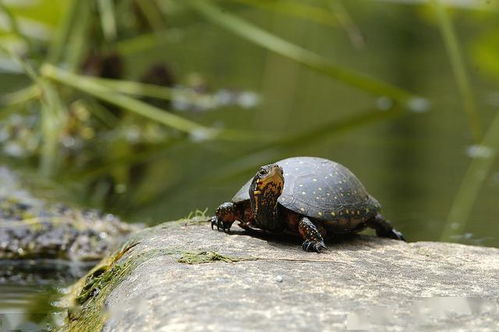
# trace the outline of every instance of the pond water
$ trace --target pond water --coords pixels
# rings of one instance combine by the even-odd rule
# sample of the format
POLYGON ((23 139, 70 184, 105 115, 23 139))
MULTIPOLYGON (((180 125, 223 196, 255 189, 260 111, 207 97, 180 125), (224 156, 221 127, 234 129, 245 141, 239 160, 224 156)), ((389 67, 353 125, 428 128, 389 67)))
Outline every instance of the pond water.
MULTIPOLYGON (((382 204, 384 215, 406 234, 409 240, 439 240, 455 196, 470 162, 471 139, 463 104, 436 21, 427 7, 383 2, 363 1, 348 6, 366 44, 356 48, 343 29, 330 29, 287 17, 246 10, 239 14, 258 25, 297 44, 329 57, 339 64, 383 79, 426 98, 430 105, 422 103, 396 117, 360 125, 353 119, 369 112, 373 113, 389 106, 391 101, 385 98, 375 98, 310 70, 283 57, 264 50, 215 26, 200 24, 184 29, 174 42, 168 42, 159 58, 169 64, 179 73, 195 70, 207 76, 210 86, 252 90, 260 94, 262 101, 259 107, 248 110, 233 108, 191 115, 197 120, 229 128, 253 130, 268 135, 296 135, 310 131, 310 136, 285 145, 264 146, 238 143, 206 142, 199 144, 185 142, 167 150, 150 169, 158 181, 164 181, 162 191, 149 197, 134 197, 126 209, 119 205, 114 212, 123 213, 133 220, 155 223, 184 216, 193 210, 207 208, 211 214, 218 204, 230 198, 259 166, 285 157, 305 155, 325 157, 339 162, 351 169, 382 204), (340 124, 351 120, 350 126, 340 124)), ((499 110, 497 76, 490 72, 477 55, 488 37, 487 28, 497 27, 497 14, 476 10, 453 11, 469 70, 478 110, 485 128, 499 110)), ((499 170, 496 162, 480 191, 468 222, 461 234, 455 234, 454 241, 492 246, 499 246, 498 200, 499 196, 499 170)), ((135 51, 128 59, 129 67, 140 73, 140 64, 146 52, 135 51)))
MULTIPOLYGON (((260 165, 291 156, 320 156, 339 162, 351 169, 383 206, 383 214, 411 241, 439 241, 451 207, 464 175, 472 161, 472 141, 462 101, 436 21, 428 7, 384 1, 358 1, 347 5, 352 19, 361 34, 353 37, 342 27, 325 27, 302 20, 269 12, 241 10, 238 15, 286 39, 329 58, 336 63, 384 80, 426 98, 429 104, 421 100, 412 109, 393 114, 385 110, 393 103, 390 99, 372 96, 308 69, 288 59, 265 50, 210 24, 197 22, 197 16, 187 19, 188 24, 155 43, 153 48, 139 44, 121 44, 128 77, 138 77, 150 63, 161 62, 168 64, 180 82, 193 73, 199 73, 213 90, 222 88, 257 92, 261 101, 256 108, 226 107, 218 110, 178 113, 197 121, 219 127, 248 130, 276 137, 310 134, 281 144, 267 144, 211 141, 173 140, 144 159, 138 184, 124 186, 107 200, 96 199, 95 191, 87 190, 88 178, 71 172, 71 187, 64 182, 57 184, 74 190, 72 199, 80 203, 99 207, 122 216, 124 220, 154 224, 187 216, 191 211, 208 209, 210 215, 220 203, 230 199, 260 165), (380 113, 379 120, 364 120, 367 113, 380 113)), ((485 129, 499 110, 499 75, 487 59, 490 46, 499 35, 498 12, 494 10, 463 9, 452 12, 470 75, 478 111, 485 129)), ((461 232, 453 236, 453 242, 499 247, 499 167, 496 161, 479 192, 470 217, 461 232)), ((0 289, 0 313, 25 311, 41 288, 31 285, 14 287, 10 284, 0 289)), ((55 278, 48 285, 59 286, 61 281, 55 278)), ((95 165, 95 172, 103 165, 95 165)))
POLYGON ((67 287, 84 275, 93 265, 92 263, 71 263, 56 260, 16 261, 0 260, 0 331, 50 331, 59 321, 57 301, 67 287))

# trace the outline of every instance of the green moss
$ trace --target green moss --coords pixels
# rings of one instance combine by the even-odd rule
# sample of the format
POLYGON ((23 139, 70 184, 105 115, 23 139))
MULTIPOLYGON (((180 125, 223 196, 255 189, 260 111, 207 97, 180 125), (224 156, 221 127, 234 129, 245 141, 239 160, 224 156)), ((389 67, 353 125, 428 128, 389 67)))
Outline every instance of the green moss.
POLYGON ((70 331, 97 331, 101 330, 107 319, 107 314, 105 310, 105 300, 118 284, 138 266, 145 261, 160 256, 179 254, 179 251, 168 249, 157 249, 135 254, 132 249, 141 242, 128 241, 122 248, 113 255, 103 261, 97 266, 89 272, 89 274, 74 285, 71 293, 66 299, 68 310, 68 314, 66 320, 66 328, 70 331), (121 259, 126 255, 126 259, 121 259))
POLYGON ((192 264, 196 264, 209 263, 218 261, 227 262, 235 262, 240 261, 243 259, 233 257, 225 256, 215 252, 211 251, 203 251, 199 252, 187 252, 183 253, 181 257, 177 260, 179 263, 192 264))
POLYGON ((83 278, 72 287, 72 291, 65 300, 68 311, 65 328, 70 331, 100 331, 108 318, 105 308, 105 301, 115 288, 135 269, 145 261, 162 256, 176 256, 179 263, 188 264, 197 264, 215 262, 236 262, 244 260, 254 260, 254 258, 242 258, 225 256, 212 251, 189 252, 167 248, 150 249, 146 251, 142 248, 134 250, 136 246, 140 245, 141 241, 157 234, 158 228, 162 229, 187 225, 206 224, 206 218, 199 217, 187 220, 185 219, 166 223, 159 226, 146 229, 132 235, 130 239, 115 253, 102 261, 83 278))

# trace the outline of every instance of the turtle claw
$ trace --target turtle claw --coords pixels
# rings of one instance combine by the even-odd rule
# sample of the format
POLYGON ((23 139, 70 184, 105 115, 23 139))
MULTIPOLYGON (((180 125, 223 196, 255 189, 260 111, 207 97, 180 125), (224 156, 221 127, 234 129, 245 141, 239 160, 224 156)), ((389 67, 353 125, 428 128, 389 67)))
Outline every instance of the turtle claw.
POLYGON ((309 240, 305 240, 302 245, 303 250, 309 252, 320 252, 323 250, 327 249, 323 241, 317 241, 309 240))
POLYGON ((406 242, 407 242, 403 234, 395 229, 391 229, 391 230, 385 232, 377 235, 383 237, 396 240, 400 240, 406 242))
POLYGON ((402 233, 396 230, 397 229, 392 229, 391 232, 388 237, 392 238, 393 239, 400 240, 406 242, 408 242, 407 241, 402 233))
POLYGON ((226 233, 230 233, 230 229, 232 224, 227 224, 220 220, 218 217, 214 216, 210 218, 210 220, 212 231, 216 225, 217 231, 222 231, 226 233))

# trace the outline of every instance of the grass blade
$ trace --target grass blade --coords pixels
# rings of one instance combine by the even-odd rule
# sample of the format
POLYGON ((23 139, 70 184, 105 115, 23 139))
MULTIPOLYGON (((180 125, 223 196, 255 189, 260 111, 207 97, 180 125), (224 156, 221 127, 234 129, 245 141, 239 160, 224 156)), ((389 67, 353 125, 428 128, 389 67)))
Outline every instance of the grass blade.
POLYGON ((76 19, 80 10, 81 4, 82 6, 82 1, 76 0, 67 0, 71 2, 70 3, 66 12, 66 14, 60 27, 57 31, 54 39, 52 42, 48 52, 47 62, 56 64, 62 60, 64 50, 67 45, 69 39, 73 29, 73 23, 76 19))
POLYGON ((445 7, 440 0, 431 0, 437 16, 442 36, 445 44, 452 68, 461 97, 463 101, 463 108, 468 118, 468 122, 473 140, 476 143, 480 142, 482 134, 481 123, 480 117, 477 111, 473 94, 469 79, 466 71, 462 54, 453 26, 445 7))
POLYGON ((16 17, 6 5, 0 0, 0 10, 4 12, 8 20, 10 27, 11 32, 23 41, 28 47, 29 48, 30 47, 32 43, 30 39, 22 33, 21 29, 20 28, 16 17))
POLYGON ((333 26, 337 26, 338 22, 337 17, 321 7, 311 6, 307 4, 299 2, 294 2, 278 0, 271 1, 251 0, 230 0, 228 1, 242 3, 249 6, 288 15, 307 20, 324 25, 333 26))
POLYGON ((0 107, 10 107, 25 103, 33 99, 37 98, 41 96, 40 90, 35 84, 26 88, 7 94, 0 96, 0 107))
MULTIPOLYGON (((40 171, 42 175, 48 177, 55 173, 56 165, 56 160, 58 155, 57 150, 61 133, 65 123, 65 111, 57 90, 47 81, 36 72, 29 63, 25 61, 10 50, 6 50, 14 60, 18 62, 22 67, 27 75, 32 79, 35 84, 35 93, 42 96, 41 101, 41 123, 42 147, 40 163, 40 171)), ((26 94, 29 96, 29 89, 26 94)))
POLYGON ((352 45, 359 49, 363 48, 365 45, 365 40, 364 36, 359 28, 355 23, 353 19, 343 4, 341 0, 325 0, 329 5, 331 9, 336 15, 337 19, 339 23, 343 28, 346 32, 351 41, 352 45))
POLYGON ((168 87, 151 84, 149 84, 133 81, 120 80, 100 78, 92 78, 95 82, 121 93, 130 95, 135 96, 148 97, 166 100, 171 100, 173 92, 173 89, 168 87))
POLYGON ((160 9, 154 1, 148 0, 141 0, 136 2, 136 4, 140 9, 148 21, 148 22, 155 32, 158 33, 166 29, 166 25, 161 14, 160 9))
POLYGON ((229 13, 223 11, 208 0, 185 0, 185 3, 197 11, 208 20, 252 42, 276 53, 291 59, 316 71, 338 80, 344 83, 377 95, 381 95, 389 97, 405 105, 415 96, 408 92, 391 84, 385 83, 348 69, 336 65, 326 58, 287 41, 229 13))
POLYGON ((42 68, 42 75, 55 81, 92 95, 100 99, 138 114, 180 131, 190 133, 199 130, 203 131, 205 130, 209 132, 209 128, 203 126, 194 122, 170 113, 135 99, 117 93, 110 89, 98 84, 95 80, 60 69, 50 65, 44 65, 42 68))
POLYGON ((259 165, 283 158, 304 147, 315 143, 319 140, 328 137, 340 135, 344 133, 348 133, 355 129, 374 123, 391 119, 408 113, 403 112, 401 108, 394 108, 386 111, 370 110, 344 118, 345 119, 335 120, 320 126, 276 141, 271 144, 262 145, 251 151, 244 151, 239 155, 235 155, 233 161, 209 174, 208 178, 215 182, 224 179, 244 174, 259 165))
POLYGON ((472 160, 466 173, 463 178, 450 210, 441 238, 444 241, 449 241, 456 235, 463 234, 467 222, 471 214, 472 209, 480 190, 490 171, 498 154, 499 146, 499 114, 497 114, 486 133, 480 146, 490 151, 488 157, 477 157, 472 160))
POLYGON ((268 136, 260 134, 236 130, 222 129, 214 129, 202 125, 136 99, 121 94, 97 82, 100 80, 75 74, 58 68, 48 64, 41 67, 41 72, 43 76, 54 81, 87 93, 95 97, 134 113, 172 128, 188 134, 195 140, 206 140, 215 139, 233 141, 269 140, 268 136))
POLYGON ((49 177, 54 174, 57 168, 58 150, 60 137, 66 121, 65 117, 66 113, 62 102, 57 91, 53 85, 46 81, 42 80, 44 94, 44 98, 42 101, 41 124, 41 130, 43 141, 40 163, 40 173, 44 176, 49 177))
POLYGON ((112 0, 97 0, 98 7, 101 21, 101 26, 104 36, 107 41, 111 41, 115 39, 117 34, 117 30, 114 9, 114 5, 112 0))

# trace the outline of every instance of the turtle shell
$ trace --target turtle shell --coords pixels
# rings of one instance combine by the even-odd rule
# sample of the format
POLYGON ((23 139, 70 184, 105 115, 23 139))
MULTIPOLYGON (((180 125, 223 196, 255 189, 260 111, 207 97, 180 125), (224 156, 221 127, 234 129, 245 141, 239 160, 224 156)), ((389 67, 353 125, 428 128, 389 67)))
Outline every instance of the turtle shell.
MULTIPOLYGON (((284 170, 284 187, 283 192, 277 202, 288 209, 305 216, 325 221, 333 220, 343 217, 354 217, 364 219, 376 215, 381 207, 377 200, 370 195, 360 181, 349 169, 338 163, 326 159, 314 157, 292 157, 275 162, 284 170)), ((233 203, 249 200, 249 189, 252 179, 250 179, 235 195, 232 199, 233 203)))

